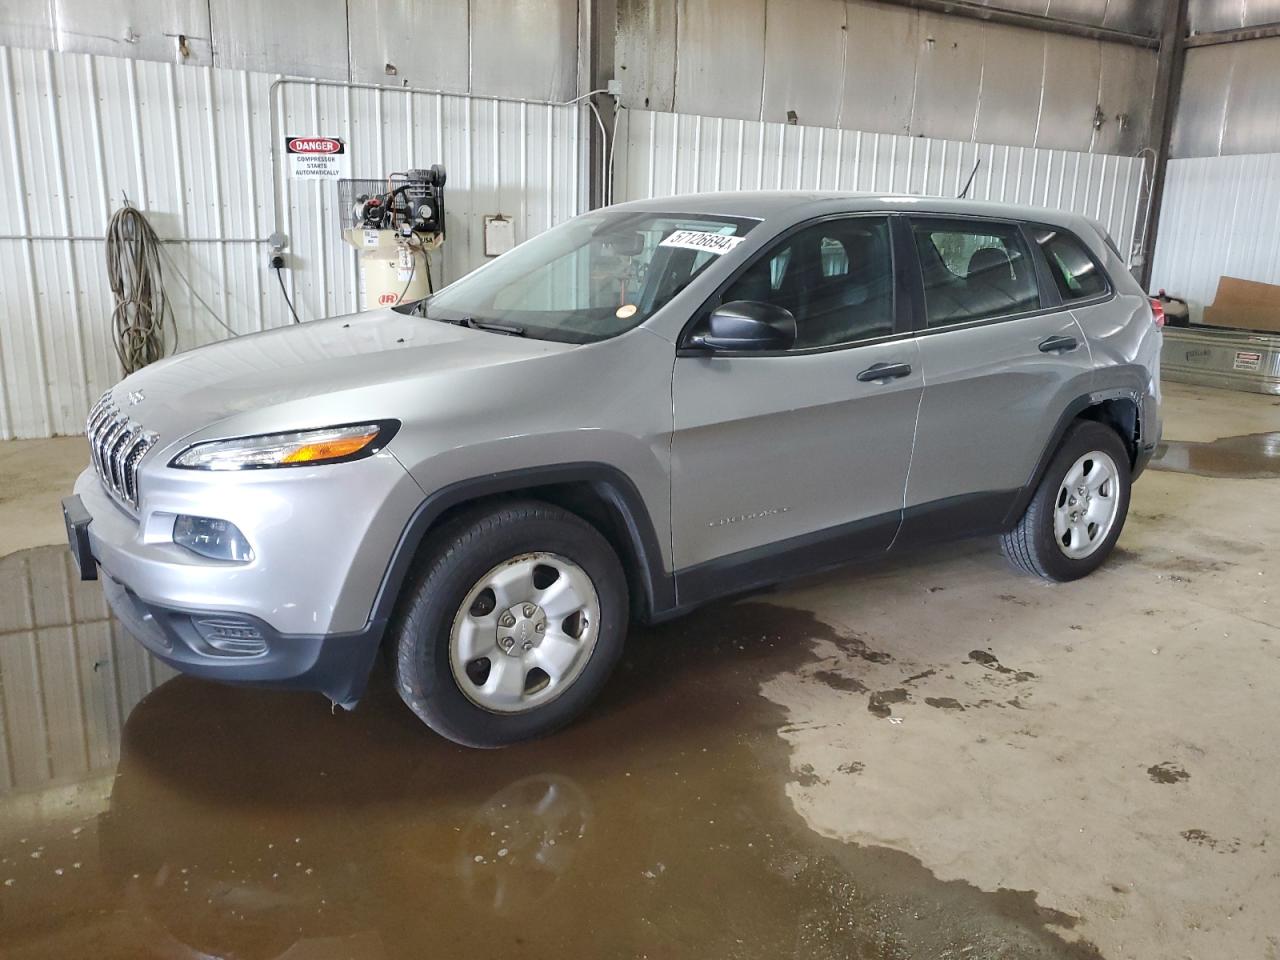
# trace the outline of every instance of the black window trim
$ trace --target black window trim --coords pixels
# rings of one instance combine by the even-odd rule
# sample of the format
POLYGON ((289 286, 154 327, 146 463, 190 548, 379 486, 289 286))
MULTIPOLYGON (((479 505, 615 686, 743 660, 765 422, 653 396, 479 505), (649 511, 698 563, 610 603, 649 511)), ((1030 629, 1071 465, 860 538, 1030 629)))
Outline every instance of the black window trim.
POLYGON ((931 336, 1046 315, 1074 308, 1095 305, 1112 299, 1116 294, 1110 277, 1089 248, 1073 231, 1063 227, 1038 221, 1026 221, 1009 218, 958 213, 939 213, 921 211, 904 215, 910 240, 914 296, 917 301, 913 324, 915 336, 931 336), (1037 309, 993 316, 933 327, 928 327, 923 271, 914 240, 914 226, 916 221, 955 220, 965 222, 986 222, 1015 227, 1023 237, 1030 251, 1043 306, 1037 309), (1043 227, 1069 235, 1079 243, 1100 269, 1108 284, 1108 294, 1087 300, 1063 301, 1051 274, 1047 259, 1029 231, 1033 227, 1043 227))
POLYGON ((770 358, 804 356, 847 350, 912 338, 917 334, 912 328, 913 298, 908 277, 911 261, 905 260, 901 230, 897 224, 904 216, 897 213, 877 211, 850 211, 826 214, 793 224, 776 235, 754 255, 733 271, 691 315, 677 339, 676 357, 770 358), (893 333, 836 344, 774 351, 746 350, 713 350, 692 345, 690 340, 698 326, 715 307, 720 305, 722 296, 746 271, 774 253, 780 246, 802 230, 831 221, 871 217, 885 219, 890 232, 891 270, 893 274, 893 333))

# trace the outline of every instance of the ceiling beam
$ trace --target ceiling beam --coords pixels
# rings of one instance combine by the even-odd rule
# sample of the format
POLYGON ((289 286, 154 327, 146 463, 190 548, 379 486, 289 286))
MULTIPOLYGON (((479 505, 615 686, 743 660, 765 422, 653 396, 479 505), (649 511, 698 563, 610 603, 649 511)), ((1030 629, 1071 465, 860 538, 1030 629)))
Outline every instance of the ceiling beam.
POLYGON ((1028 28, 1050 33, 1153 49, 1159 46, 1159 38, 1028 13, 1002 9, 964 0, 876 0, 889 5, 912 8, 927 12, 968 18, 1003 25, 1028 28))
POLYGON ((1192 48, 1260 39, 1280 36, 1280 23, 1272 23, 1257 26, 1202 33, 1191 34, 1185 41, 1185 47, 1192 48))

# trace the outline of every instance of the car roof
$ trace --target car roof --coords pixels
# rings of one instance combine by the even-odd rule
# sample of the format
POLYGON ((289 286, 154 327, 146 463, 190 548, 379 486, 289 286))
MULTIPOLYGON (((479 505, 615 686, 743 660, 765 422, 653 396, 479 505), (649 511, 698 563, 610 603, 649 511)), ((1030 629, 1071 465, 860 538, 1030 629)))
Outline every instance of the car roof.
POLYGON ((1103 231, 1095 221, 1072 212, 997 202, 861 192, 817 191, 734 191, 699 193, 633 201, 617 205, 619 209, 750 218, 762 220, 796 222, 830 213, 855 212, 895 212, 921 215, 938 214, 1004 218, 1039 222, 1074 230, 1090 243, 1098 241, 1103 231))

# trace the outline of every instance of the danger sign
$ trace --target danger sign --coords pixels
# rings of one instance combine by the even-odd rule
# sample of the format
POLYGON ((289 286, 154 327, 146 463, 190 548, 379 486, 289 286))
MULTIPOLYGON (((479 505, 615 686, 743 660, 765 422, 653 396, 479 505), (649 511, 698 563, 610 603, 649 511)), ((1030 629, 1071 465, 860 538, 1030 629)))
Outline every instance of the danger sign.
POLYGON ((349 161, 344 142, 339 138, 320 136, 297 136, 286 138, 285 145, 289 163, 289 174, 291 178, 306 179, 336 179, 349 177, 349 161))

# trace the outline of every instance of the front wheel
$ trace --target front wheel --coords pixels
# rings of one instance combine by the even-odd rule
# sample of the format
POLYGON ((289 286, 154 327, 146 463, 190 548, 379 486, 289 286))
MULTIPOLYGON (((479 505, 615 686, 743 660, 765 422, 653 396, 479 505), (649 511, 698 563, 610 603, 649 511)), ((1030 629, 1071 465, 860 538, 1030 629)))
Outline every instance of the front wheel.
POLYGON ((628 620, 628 599, 625 578, 617 556, 602 535, 579 517, 550 504, 523 500, 465 516, 448 525, 429 543, 426 564, 414 585, 396 629, 396 685, 402 699, 432 729, 455 742, 474 747, 498 747, 547 734, 571 721, 599 692, 621 653, 628 620))
POLYGON ((1110 428, 1094 421, 1079 421, 1070 428, 1019 523, 1001 538, 1005 554, 1015 566, 1048 580, 1062 582, 1081 578, 1099 567, 1111 552, 1124 526, 1130 498, 1131 470, 1128 453, 1118 435, 1110 428))

